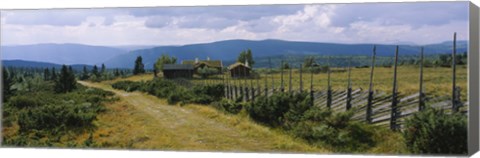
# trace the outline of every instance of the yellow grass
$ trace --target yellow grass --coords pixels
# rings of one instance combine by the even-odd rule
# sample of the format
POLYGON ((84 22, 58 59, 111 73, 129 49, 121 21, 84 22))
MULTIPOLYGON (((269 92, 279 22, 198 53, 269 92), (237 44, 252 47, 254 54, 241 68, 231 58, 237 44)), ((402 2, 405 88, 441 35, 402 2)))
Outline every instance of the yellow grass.
MULTIPOLYGON (((196 151, 221 151, 244 152, 304 152, 327 153, 326 149, 311 146, 301 140, 295 139, 288 135, 283 133, 257 124, 242 115, 227 115, 207 106, 197 105, 175 106, 167 105, 165 101, 144 93, 137 92, 131 93, 115 90, 105 83, 95 83, 81 82, 82 84, 115 92, 120 97, 120 101, 107 105, 107 112, 100 115, 95 123, 98 128, 93 135, 95 143, 102 147, 115 148, 144 149, 171 150, 196 151)), ((88 138, 88 134, 84 134, 79 140, 80 143, 88 138)), ((133 79, 149 78, 145 76, 137 76, 133 79)))
MULTIPOLYGON (((451 68, 437 67, 433 67, 429 68, 424 68, 424 91, 427 95, 444 96, 451 96, 452 84, 452 72, 451 68)), ((398 92, 405 94, 413 94, 419 92, 419 68, 414 66, 399 66, 397 70, 397 74, 398 92)), ((391 93, 393 85, 393 68, 379 67, 374 67, 374 85, 373 90, 380 91, 391 93)), ((352 86, 353 89, 361 88, 368 91, 370 74, 370 68, 352 68, 351 74, 352 86)), ((348 82, 348 74, 346 70, 341 72, 335 72, 331 73, 331 81, 332 89, 337 90, 345 90, 348 82)), ((466 102, 467 90, 467 70, 466 66, 458 66, 456 83, 461 89, 461 99, 466 102)), ((326 90, 328 84, 327 73, 321 73, 313 75, 313 85, 315 90, 326 90)), ((298 70, 294 69, 292 75, 292 85, 293 89, 299 89, 300 85, 299 74, 298 70)), ((310 89, 310 73, 303 73, 303 89, 310 89)), ((276 72, 273 76, 276 89, 279 89, 281 84, 281 74, 276 72)), ((260 84, 263 89, 264 83, 264 79, 267 78, 268 84, 271 88, 272 76, 263 74, 261 75, 260 84)), ((284 81, 285 89, 288 89, 289 77, 288 69, 284 71, 284 81)), ((236 82, 230 82, 239 85, 245 85, 244 79, 236 82)), ((217 76, 216 82, 221 82, 221 76, 217 76)), ((203 83, 204 81, 199 80, 195 82, 203 83)), ((250 81, 248 80, 246 85, 250 85, 250 81)), ((344 69, 337 68, 331 71, 344 69)), ((256 86, 256 80, 252 83, 256 86)))

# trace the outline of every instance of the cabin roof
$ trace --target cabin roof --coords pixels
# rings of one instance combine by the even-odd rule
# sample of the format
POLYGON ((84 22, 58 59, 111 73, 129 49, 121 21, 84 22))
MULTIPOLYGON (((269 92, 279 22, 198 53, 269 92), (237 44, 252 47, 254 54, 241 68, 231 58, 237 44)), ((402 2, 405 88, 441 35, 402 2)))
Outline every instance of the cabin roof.
POLYGON ((237 62, 233 64, 228 67, 229 70, 233 69, 240 66, 245 67, 249 69, 252 69, 250 67, 245 65, 245 64, 238 62, 237 62))
POLYGON ((190 64, 164 64, 163 66, 163 70, 193 70, 194 68, 194 66, 190 64))
POLYGON ((210 67, 214 67, 221 68, 223 67, 222 61, 220 60, 199 60, 196 64, 194 60, 185 60, 181 62, 183 63, 181 64, 188 64, 198 66, 196 65, 204 64, 210 67))

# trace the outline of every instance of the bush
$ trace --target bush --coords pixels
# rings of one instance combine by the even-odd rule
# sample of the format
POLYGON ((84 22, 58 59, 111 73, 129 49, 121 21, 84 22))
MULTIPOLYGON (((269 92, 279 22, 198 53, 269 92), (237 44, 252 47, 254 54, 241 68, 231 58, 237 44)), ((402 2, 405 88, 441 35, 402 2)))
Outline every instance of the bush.
POLYGON ((116 82, 112 84, 112 88, 119 89, 129 92, 130 92, 134 91, 139 90, 139 89, 141 85, 139 82, 127 81, 119 81, 117 82, 116 82))
POLYGON ((213 106, 217 109, 221 111, 222 111, 233 114, 237 114, 242 110, 243 106, 240 102, 236 102, 228 99, 222 99, 222 100, 212 103, 213 106))
POLYGON ((193 92, 194 94, 205 95, 211 96, 214 100, 219 100, 224 97, 225 89, 224 85, 220 84, 217 84, 213 85, 204 85, 194 86, 193 88, 193 92))
POLYGON ((173 93, 179 89, 179 88, 174 82, 167 80, 161 79, 155 78, 157 79, 154 79, 145 83, 140 83, 141 87, 140 91, 146 92, 152 95, 156 96, 160 98, 165 98, 169 97, 171 93, 173 93))
POLYGON ((192 95, 190 91, 187 91, 187 90, 183 88, 179 88, 174 92, 170 93, 167 99, 168 104, 175 104, 179 102, 183 105, 183 104, 190 103, 192 99, 192 95))
POLYGON ((342 152, 348 152, 363 151, 375 145, 373 138, 374 128, 370 125, 363 123, 351 121, 351 118, 353 114, 352 112, 335 113, 335 114, 328 110, 324 110, 317 107, 313 107, 305 112, 302 120, 292 125, 293 127, 292 131, 295 135, 304 139, 313 144, 322 145, 328 145, 334 150, 342 152))
POLYGON ((441 110, 432 108, 428 108, 424 111, 416 113, 413 117, 407 120, 405 126, 404 136, 407 146, 411 152, 416 153, 427 154, 467 154, 467 117, 461 114, 456 113, 452 114, 446 114, 441 110))
POLYGON ((311 104, 307 101, 307 93, 296 94, 292 93, 277 93, 269 97, 261 96, 252 103, 246 109, 252 119, 265 124, 273 127, 283 125, 284 121, 288 121, 286 122, 298 120, 296 117, 300 117, 303 113, 311 104))

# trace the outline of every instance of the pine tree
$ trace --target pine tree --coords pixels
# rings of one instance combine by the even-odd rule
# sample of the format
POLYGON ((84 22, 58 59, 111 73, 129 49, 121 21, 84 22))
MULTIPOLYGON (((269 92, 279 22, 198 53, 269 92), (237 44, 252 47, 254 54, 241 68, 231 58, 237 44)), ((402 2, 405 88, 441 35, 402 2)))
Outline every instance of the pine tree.
POLYGON ((92 75, 94 75, 97 79, 99 76, 98 68, 95 64, 92 70, 92 75))
POLYGON ((80 78, 81 80, 85 80, 89 78, 88 70, 87 70, 86 66, 83 66, 83 70, 82 74, 80 78))
POLYGON ((48 68, 45 68, 44 73, 44 80, 46 81, 50 80, 50 72, 48 68))
POLYGON ((71 66, 67 67, 69 68, 68 76, 68 80, 67 84, 68 82, 69 91, 72 91, 70 90, 76 89, 76 80, 75 73, 71 66))
POLYGON ((113 77, 118 77, 120 74, 118 70, 119 69, 114 69, 113 75, 115 76, 113 77))
POLYGON ((70 92, 74 89, 76 88, 76 82, 74 74, 71 66, 67 68, 67 66, 66 65, 62 65, 62 66, 58 80, 56 80, 55 85, 55 91, 59 93, 63 93, 70 92))
POLYGON ((106 73, 106 68, 104 64, 102 64, 101 67, 101 73, 100 71, 101 75, 104 75, 105 71, 106 73))
POLYGON ((57 80, 57 76, 56 71, 54 66, 52 69, 51 79, 52 81, 56 81, 57 80))
POLYGON ((3 90, 2 101, 6 102, 5 101, 11 96, 13 92, 13 90, 11 90, 11 86, 12 86, 14 82, 13 79, 13 73, 8 71, 5 67, 2 67, 2 92, 3 90))
POLYGON ((142 57, 140 56, 138 56, 135 61, 135 65, 133 70, 133 74, 135 75, 145 73, 144 65, 142 61, 142 57))

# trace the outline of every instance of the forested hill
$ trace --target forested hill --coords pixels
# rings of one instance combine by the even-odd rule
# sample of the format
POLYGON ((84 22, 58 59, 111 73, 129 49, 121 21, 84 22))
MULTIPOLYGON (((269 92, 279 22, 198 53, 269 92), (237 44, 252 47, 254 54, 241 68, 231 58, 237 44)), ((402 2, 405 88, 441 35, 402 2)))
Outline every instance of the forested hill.
MULTIPOLYGON (((58 71, 62 66, 63 65, 57 64, 45 62, 28 61, 22 60, 2 60, 2 66, 7 67, 13 67, 32 68, 51 68, 55 67, 58 71)), ((89 70, 93 68, 94 67, 90 65, 78 64, 73 64, 68 66, 72 66, 72 69, 77 70, 82 70, 85 65, 89 70)))
POLYGON ((0 47, 2 60, 23 60, 32 61, 53 63, 58 64, 87 64, 89 65, 100 64, 109 59, 115 56, 127 53, 127 51, 115 48, 100 46, 96 46, 77 44, 36 44, 34 45, 3 46, 0 47))
MULTIPOLYGON (((128 68, 132 67, 134 59, 138 56, 142 56, 146 68, 151 68, 156 59, 162 54, 168 54, 177 57, 181 63, 182 60, 192 60, 196 58, 205 59, 208 57, 213 60, 219 60, 230 61, 235 60, 240 52, 249 48, 251 49, 255 58, 262 57, 285 55, 371 55, 374 44, 343 44, 327 43, 305 42, 292 41, 272 40, 263 40, 259 41, 245 40, 227 40, 210 43, 185 45, 181 46, 162 46, 149 49, 143 49, 130 52, 125 54, 119 55, 105 62, 108 67, 119 67, 128 68)), ((452 42, 442 42, 444 43, 425 45, 425 55, 447 53, 452 51, 452 42)), ((377 56, 393 56, 396 45, 377 45, 377 56)), ((400 55, 418 55, 419 51, 419 46, 404 45, 400 45, 399 49, 400 55)), ((467 49, 467 41, 457 41, 457 52, 465 52, 467 49)))

